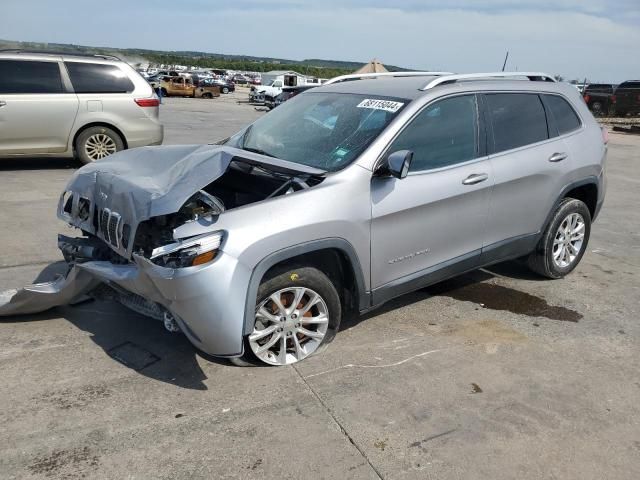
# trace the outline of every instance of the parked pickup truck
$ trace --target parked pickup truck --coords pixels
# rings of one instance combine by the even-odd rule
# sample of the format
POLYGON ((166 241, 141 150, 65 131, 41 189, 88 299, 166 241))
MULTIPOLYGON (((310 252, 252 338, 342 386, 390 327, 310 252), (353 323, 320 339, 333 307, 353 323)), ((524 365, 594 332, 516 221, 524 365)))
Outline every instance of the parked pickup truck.
POLYGON ((167 77, 169 76, 163 78, 160 84, 160 89, 162 96, 186 96, 196 98, 212 98, 220 96, 220 89, 218 86, 208 85, 204 85, 200 86, 193 83, 192 79, 178 76, 179 77, 167 77))
POLYGON ((618 116, 625 116, 628 114, 636 115, 640 113, 640 80, 632 80, 624 82, 617 87, 614 95, 615 111, 618 116))
POLYGON ((583 95, 585 102, 592 113, 596 116, 609 114, 612 108, 614 100, 613 97, 615 85, 611 84, 588 84, 583 91, 583 95))

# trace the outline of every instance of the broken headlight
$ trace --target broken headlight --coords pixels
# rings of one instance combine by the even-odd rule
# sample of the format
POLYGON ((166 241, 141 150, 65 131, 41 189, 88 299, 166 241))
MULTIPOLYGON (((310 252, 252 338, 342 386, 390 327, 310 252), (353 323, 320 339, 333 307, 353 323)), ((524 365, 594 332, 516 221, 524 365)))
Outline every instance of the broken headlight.
POLYGON ((157 265, 167 268, 181 268, 206 264, 214 260, 219 253, 219 249, 223 239, 223 232, 219 231, 214 233, 197 236, 174 243, 153 249, 150 259, 157 265))
POLYGON ((212 195, 203 190, 200 190, 195 194, 184 204, 179 213, 191 218, 193 221, 203 217, 211 217, 219 215, 225 211, 225 207, 223 203, 219 198, 212 195))

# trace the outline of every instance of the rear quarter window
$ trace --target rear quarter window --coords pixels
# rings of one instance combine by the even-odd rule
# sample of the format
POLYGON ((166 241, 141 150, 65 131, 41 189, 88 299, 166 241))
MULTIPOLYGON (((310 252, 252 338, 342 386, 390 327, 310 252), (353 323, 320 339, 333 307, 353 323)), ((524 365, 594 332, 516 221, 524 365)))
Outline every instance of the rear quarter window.
POLYGON ((548 129, 546 116, 541 100, 537 94, 521 93, 498 93, 494 94, 486 94, 485 98, 493 129, 494 147, 494 153, 500 152, 524 146, 548 139, 548 129))
POLYGON ((549 122, 556 125, 554 126, 557 130, 557 135, 552 127, 552 136, 562 135, 576 130, 580 128, 581 124, 580 120, 578 116, 567 100, 557 95, 542 95, 548 112, 552 117, 553 122, 549 122))
POLYGON ((40 94, 63 93, 65 92, 61 78, 59 66, 57 62, 12 60, 0 60, 0 93, 5 94, 40 94))
POLYGON ((135 87, 125 72, 115 65, 85 63, 77 62, 65 62, 74 90, 77 94, 88 93, 131 93, 135 87))

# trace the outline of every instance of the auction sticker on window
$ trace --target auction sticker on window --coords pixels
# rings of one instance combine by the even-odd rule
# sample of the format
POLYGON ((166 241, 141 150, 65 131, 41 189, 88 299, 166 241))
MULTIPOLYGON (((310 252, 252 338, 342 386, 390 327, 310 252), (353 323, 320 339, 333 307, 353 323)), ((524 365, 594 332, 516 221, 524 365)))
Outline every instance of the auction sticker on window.
POLYGON ((366 99, 356 106, 359 108, 364 108, 380 110, 389 111, 387 112, 396 113, 404 104, 404 103, 392 101, 377 99, 366 99))

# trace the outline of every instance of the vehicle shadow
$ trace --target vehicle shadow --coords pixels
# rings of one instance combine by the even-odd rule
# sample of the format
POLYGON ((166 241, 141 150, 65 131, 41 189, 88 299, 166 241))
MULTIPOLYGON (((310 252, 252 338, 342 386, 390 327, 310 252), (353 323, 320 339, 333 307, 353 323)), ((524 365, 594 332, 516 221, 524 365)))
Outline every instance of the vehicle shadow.
MULTIPOLYGON (((206 355, 198 350, 181 334, 168 332, 161 322, 138 314, 114 302, 92 300, 88 298, 73 305, 57 307, 42 313, 3 318, 1 322, 22 322, 64 318, 79 329, 89 334, 92 341, 98 346, 112 359, 144 376, 183 388, 195 390, 208 390, 205 381, 207 377, 198 363, 198 358, 213 363, 228 365, 228 361, 206 355)), ((41 283, 51 281, 66 271, 66 263, 62 261, 50 264, 38 274, 32 283, 41 283)))
POLYGON ((340 330, 346 330, 354 327, 363 321, 405 307, 409 306, 435 296, 448 296, 454 298, 460 297, 453 292, 462 291, 466 288, 486 281, 499 276, 523 280, 544 280, 543 278, 534 274, 521 262, 513 260, 481 269, 475 270, 416 291, 400 296, 361 316, 354 314, 342 321, 340 330))
POLYGON ((79 161, 73 158, 63 157, 18 157, 16 158, 0 158, 0 171, 42 170, 50 170, 54 169, 58 170, 71 169, 76 169, 83 165, 79 161))

